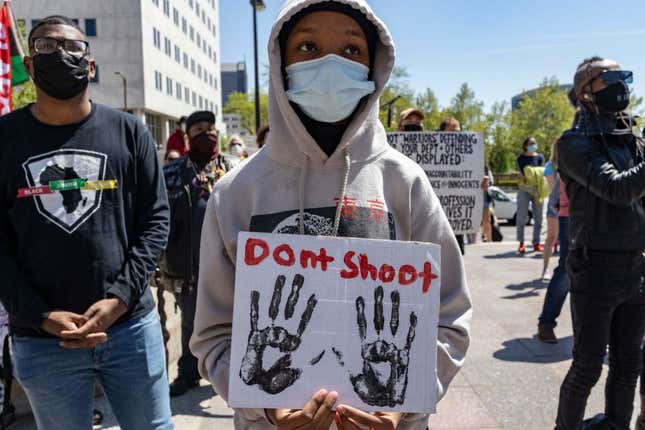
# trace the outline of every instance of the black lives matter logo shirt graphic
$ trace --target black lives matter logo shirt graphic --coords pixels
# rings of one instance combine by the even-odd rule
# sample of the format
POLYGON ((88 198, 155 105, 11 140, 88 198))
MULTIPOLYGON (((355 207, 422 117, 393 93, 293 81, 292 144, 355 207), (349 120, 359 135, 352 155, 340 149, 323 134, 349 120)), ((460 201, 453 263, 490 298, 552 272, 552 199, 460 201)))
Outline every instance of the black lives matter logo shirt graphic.
POLYGON ((50 221, 69 234, 74 232, 100 208, 103 190, 115 187, 115 181, 105 181, 107 155, 97 152, 73 149, 63 149, 39 155, 27 159, 23 164, 23 168, 29 188, 19 190, 19 197, 33 197, 37 209, 40 215, 50 221))

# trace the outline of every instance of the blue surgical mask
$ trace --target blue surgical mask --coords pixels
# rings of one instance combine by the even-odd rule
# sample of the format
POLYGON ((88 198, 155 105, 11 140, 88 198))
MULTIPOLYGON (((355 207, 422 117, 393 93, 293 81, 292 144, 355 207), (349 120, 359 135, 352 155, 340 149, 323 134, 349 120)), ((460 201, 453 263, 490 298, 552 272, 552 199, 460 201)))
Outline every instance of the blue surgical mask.
POLYGON ((528 145, 527 150, 529 152, 537 152, 538 148, 538 146, 537 144, 533 144, 529 146, 528 145))
POLYGON ((361 64, 334 54, 330 54, 318 59, 295 63, 286 68, 289 85, 289 89, 286 93, 287 98, 298 105, 306 115, 317 121, 327 123, 336 123, 349 117, 356 108, 361 99, 375 91, 375 83, 368 80, 369 68, 361 64))

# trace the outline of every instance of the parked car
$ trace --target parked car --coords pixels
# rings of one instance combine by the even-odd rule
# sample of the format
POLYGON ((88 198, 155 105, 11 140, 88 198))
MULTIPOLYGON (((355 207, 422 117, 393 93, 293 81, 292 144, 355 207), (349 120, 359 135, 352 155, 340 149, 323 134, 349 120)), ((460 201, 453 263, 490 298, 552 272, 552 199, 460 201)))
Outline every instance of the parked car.
MULTIPOLYGON (((493 186, 489 187, 489 192, 494 202, 494 213, 499 220, 506 220, 509 224, 514 225, 516 224, 517 214, 517 204, 516 197, 507 193, 498 187, 493 186)), ((533 215, 531 210, 529 209, 527 224, 530 226, 533 215)))

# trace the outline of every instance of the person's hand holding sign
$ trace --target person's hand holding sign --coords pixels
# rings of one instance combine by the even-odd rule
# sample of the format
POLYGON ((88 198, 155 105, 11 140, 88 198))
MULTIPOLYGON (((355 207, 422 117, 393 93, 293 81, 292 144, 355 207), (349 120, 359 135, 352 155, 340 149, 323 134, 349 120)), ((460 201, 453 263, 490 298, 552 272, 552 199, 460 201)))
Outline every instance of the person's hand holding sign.
MULTIPOLYGON (((300 346, 301 337, 309 322, 317 303, 316 295, 312 294, 309 298, 298 327, 296 335, 292 334, 283 327, 274 325, 279 312, 282 295, 282 290, 285 284, 285 276, 278 276, 269 308, 269 315, 272 324, 262 329, 258 329, 260 293, 254 289, 251 293, 251 307, 250 312, 251 328, 248 338, 248 344, 240 369, 240 376, 243 382, 248 385, 257 385, 264 391, 270 394, 277 394, 295 383, 302 373, 301 369, 291 367, 291 354, 300 346), (276 348, 284 355, 280 358, 266 371, 263 366, 263 356, 267 347, 276 348)), ((299 294, 305 279, 299 274, 294 277, 291 289, 284 312, 285 320, 289 320, 293 315, 299 298, 299 294)))
MULTIPOLYGON (((405 346, 400 348, 393 343, 381 339, 381 333, 384 329, 383 298, 383 287, 379 286, 375 291, 374 319, 373 319, 378 338, 374 341, 367 343, 366 338, 367 321, 365 315, 365 301, 361 295, 356 299, 357 321, 361 343, 361 353, 363 360, 363 368, 361 373, 354 375, 350 374, 350 379, 356 393, 367 405, 394 407, 405 402, 405 394, 408 382, 408 375, 409 353, 414 339, 417 322, 417 318, 414 312, 410 312, 410 324, 405 346), (374 366, 380 363, 386 363, 390 365, 390 373, 386 381, 382 381, 381 375, 374 366)), ((399 323, 399 314, 400 296, 398 291, 392 291, 391 296, 392 306, 390 328, 393 338, 397 334, 399 323)), ((340 364, 344 367, 343 354, 334 348, 332 348, 340 364)))
POLYGON ((328 430, 336 414, 333 410, 334 405, 338 398, 338 394, 335 391, 329 392, 323 389, 314 394, 302 410, 290 409, 270 409, 266 410, 267 415, 278 430, 328 430))

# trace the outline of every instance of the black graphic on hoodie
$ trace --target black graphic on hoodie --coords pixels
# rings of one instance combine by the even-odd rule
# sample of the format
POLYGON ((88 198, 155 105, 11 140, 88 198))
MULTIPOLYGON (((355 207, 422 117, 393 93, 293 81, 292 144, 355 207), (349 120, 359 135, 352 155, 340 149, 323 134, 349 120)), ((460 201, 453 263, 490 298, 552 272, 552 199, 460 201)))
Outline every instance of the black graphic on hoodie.
MULTIPOLYGON (((340 220, 338 236, 343 237, 349 237, 396 240, 396 232, 393 214, 380 210, 377 217, 374 209, 356 206, 350 211, 345 211, 340 220)), ((298 234, 300 214, 296 209, 277 213, 262 215, 255 215, 251 217, 250 232, 298 234)), ((325 207, 321 208, 306 209, 304 216, 304 227, 306 235, 317 235, 328 236, 332 235, 334 219, 336 212, 336 207, 325 207)))

